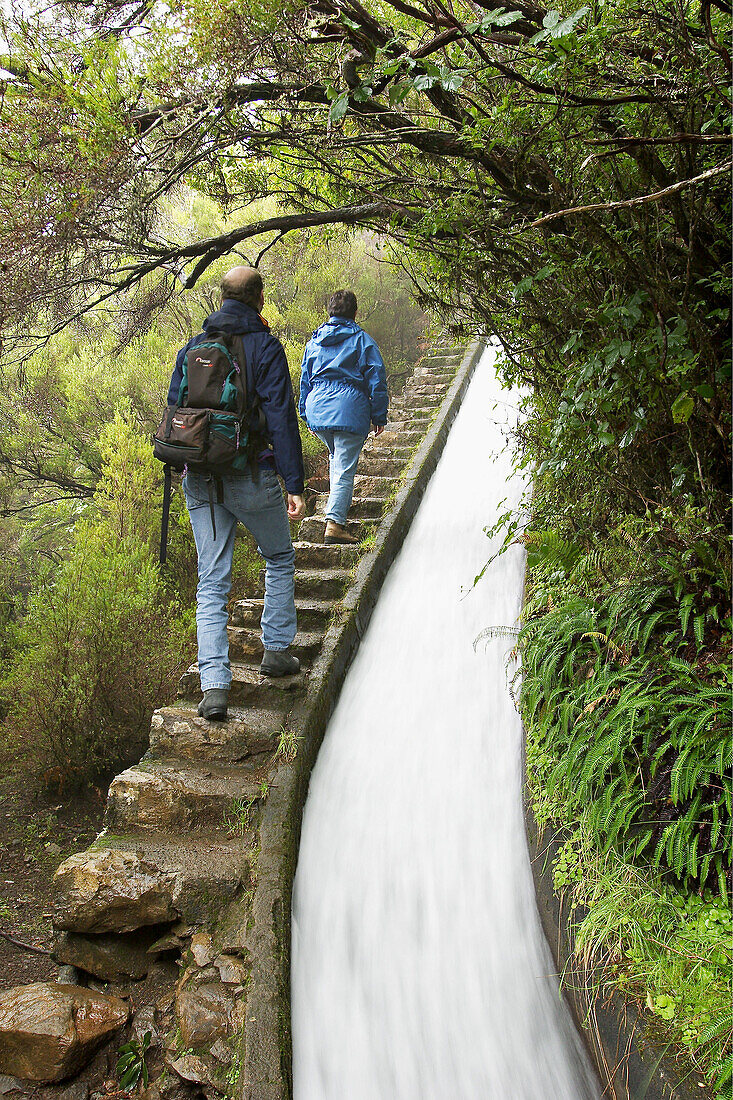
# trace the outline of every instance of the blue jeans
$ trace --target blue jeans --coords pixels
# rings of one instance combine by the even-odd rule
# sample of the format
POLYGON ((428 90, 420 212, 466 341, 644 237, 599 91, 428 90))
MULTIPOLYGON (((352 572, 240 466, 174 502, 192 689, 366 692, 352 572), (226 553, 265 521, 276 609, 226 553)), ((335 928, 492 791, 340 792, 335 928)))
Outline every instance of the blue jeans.
POLYGON ((350 432, 328 429, 320 429, 315 433, 327 446, 329 453, 330 490, 325 516, 343 527, 346 523, 348 512, 352 502, 354 479, 358 461, 366 437, 350 432))
POLYGON ((229 658, 227 603, 230 595, 233 552, 237 522, 241 521, 257 541, 259 552, 265 560, 265 598, 261 623, 263 646, 269 650, 285 650, 292 642, 296 633, 296 615, 294 599, 294 553, 282 490, 274 470, 263 465, 254 477, 250 473, 221 476, 222 498, 218 499, 216 484, 212 485, 216 534, 213 539, 209 499, 209 486, 204 476, 188 472, 184 480, 184 492, 198 554, 197 622, 198 658, 202 690, 230 687, 232 678, 229 658))

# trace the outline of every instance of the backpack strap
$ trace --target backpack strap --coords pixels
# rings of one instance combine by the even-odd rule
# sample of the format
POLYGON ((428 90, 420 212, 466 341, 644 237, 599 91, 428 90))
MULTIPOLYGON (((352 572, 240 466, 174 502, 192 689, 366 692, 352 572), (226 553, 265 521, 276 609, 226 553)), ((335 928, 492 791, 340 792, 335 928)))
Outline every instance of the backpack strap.
POLYGON ((210 473, 206 477, 212 532, 212 540, 216 541, 216 530, 214 504, 214 488, 216 491, 216 502, 223 505, 223 481, 220 477, 210 473))
POLYGON ((161 525, 160 558, 160 565, 165 564, 167 555, 166 554, 172 483, 172 474, 170 465, 167 462, 164 466, 164 480, 163 511, 161 525))

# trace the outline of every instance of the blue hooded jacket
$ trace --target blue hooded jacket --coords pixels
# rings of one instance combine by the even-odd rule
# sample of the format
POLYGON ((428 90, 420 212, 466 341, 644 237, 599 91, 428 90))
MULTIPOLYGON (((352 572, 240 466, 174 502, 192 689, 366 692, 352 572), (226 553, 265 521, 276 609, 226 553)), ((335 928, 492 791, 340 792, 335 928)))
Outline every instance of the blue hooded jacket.
MULTIPOLYGON (((286 491, 291 494, 302 494, 304 489, 304 473, 301 444, 290 376, 285 352, 279 340, 270 333, 269 328, 254 308, 232 299, 225 299, 220 309, 212 314, 204 321, 203 328, 241 335, 246 358, 248 391, 257 393, 266 419, 268 436, 273 448, 275 465, 285 484, 286 491)), ((168 393, 168 404, 176 404, 183 375, 184 356, 192 342, 199 337, 194 337, 178 354, 168 393)), ((268 452, 259 461, 268 460, 268 452)))
POLYGON ((367 437, 371 423, 382 426, 387 422, 388 398, 385 369, 379 350, 373 339, 352 320, 333 316, 315 332, 305 348, 301 371, 299 413, 312 430, 330 429, 350 432, 367 437))

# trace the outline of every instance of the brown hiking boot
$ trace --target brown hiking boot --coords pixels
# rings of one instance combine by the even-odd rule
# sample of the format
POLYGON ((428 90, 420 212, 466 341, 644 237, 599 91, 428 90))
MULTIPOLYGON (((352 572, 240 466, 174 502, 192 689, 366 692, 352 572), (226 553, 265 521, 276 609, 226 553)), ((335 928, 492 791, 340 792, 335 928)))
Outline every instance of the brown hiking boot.
POLYGON ((358 544, 359 539, 350 534, 345 527, 340 525, 327 518, 325 529, 324 538, 324 544, 329 545, 335 544, 354 545, 358 544))

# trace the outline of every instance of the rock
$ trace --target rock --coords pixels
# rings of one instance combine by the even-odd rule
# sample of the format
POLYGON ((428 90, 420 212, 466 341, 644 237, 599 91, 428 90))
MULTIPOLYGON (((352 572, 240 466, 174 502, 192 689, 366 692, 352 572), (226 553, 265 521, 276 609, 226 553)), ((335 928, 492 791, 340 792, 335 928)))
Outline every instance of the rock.
POLYGON ((55 842, 47 842, 44 846, 45 851, 49 856, 56 857, 61 855, 63 850, 61 846, 55 842))
POLYGON ((218 1061, 228 1067, 232 1063, 234 1055, 230 1047, 223 1040, 219 1039, 211 1046, 209 1053, 218 1061))
POLYGON ((56 1094, 55 1100, 88 1100, 89 1094, 89 1084, 86 1082, 78 1081, 56 1094))
POLYGON ((132 931, 146 925, 169 923, 179 917, 172 903, 175 875, 163 873, 140 859, 134 852, 112 849, 90 850, 69 857, 60 865, 54 877, 56 894, 54 925, 60 929, 92 933, 132 931))
POLYGON ((84 935, 67 931, 56 934, 53 956, 60 962, 66 963, 106 981, 116 981, 122 978, 142 979, 146 976, 155 957, 148 950, 158 937, 158 929, 143 928, 126 934, 105 933, 94 935, 84 935))
POLYGON ((189 1083, 176 1076, 165 1074, 142 1091, 139 1095, 139 1100, 197 1100, 200 1096, 200 1092, 189 1083))
POLYGON ((57 984, 76 985, 82 985, 81 977, 80 973, 74 965, 62 965, 58 968, 56 980, 57 984))
POLYGON ((158 1030, 155 1007, 154 1005, 146 1005, 136 1012, 133 1019, 131 1038, 141 1044, 145 1036, 149 1031, 151 1035, 150 1046, 153 1047, 161 1045, 161 1038, 158 1030))
POLYGON ((192 953, 197 965, 202 968, 207 967, 214 959, 217 953, 214 947, 212 937, 206 933, 200 932, 192 936, 190 945, 192 953))
POLYGON ((21 1097, 29 1095, 22 1081, 15 1077, 12 1077, 4 1074, 0 1074, 0 1096, 4 1097, 8 1096, 8 1100, 21 1100, 21 1097))
POLYGON ((248 979, 249 973, 249 969, 245 963, 240 959, 231 955, 222 954, 214 960, 214 964, 218 971, 222 982, 226 984, 238 985, 245 986, 248 979))
POLYGON ((220 1038, 225 1038, 231 1030, 233 1002, 231 997, 225 989, 217 983, 209 983, 197 988, 180 992, 176 1002, 176 1016, 183 1048, 197 1048, 209 1045, 220 1038))
POLYGON ((43 983, 12 988, 0 995, 0 1071, 28 1080, 47 1083, 60 1081, 76 1072, 86 1064, 96 1049, 115 1031, 126 1023, 129 1013, 127 1004, 119 998, 94 992, 79 986, 43 983))
POLYGON ((200 1056, 192 1054, 184 1054, 179 1057, 166 1060, 166 1064, 185 1081, 201 1085, 212 1086, 217 1093, 223 1095, 226 1090, 226 1085, 216 1080, 213 1071, 200 1056))

